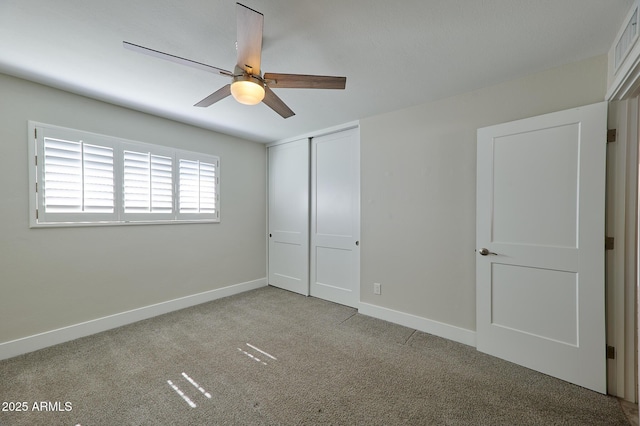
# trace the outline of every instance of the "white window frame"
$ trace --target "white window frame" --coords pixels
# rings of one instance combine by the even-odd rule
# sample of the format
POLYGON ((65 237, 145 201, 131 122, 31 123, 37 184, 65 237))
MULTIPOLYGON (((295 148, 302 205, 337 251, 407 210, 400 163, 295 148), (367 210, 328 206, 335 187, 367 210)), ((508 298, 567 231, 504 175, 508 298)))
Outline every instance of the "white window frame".
MULTIPOLYGON (((147 224, 207 223, 220 223, 220 157, 164 146, 140 142, 31 121, 28 121, 29 188, 29 215, 31 228, 52 227, 103 226, 147 224), (44 142, 45 138, 59 139, 64 141, 77 142, 113 148, 113 161, 114 209, 113 213, 67 212, 47 212, 44 203, 44 142), (172 198, 172 212, 129 212, 125 213, 124 196, 124 151, 130 151, 171 158, 172 164, 171 180, 172 198), (181 159, 215 164, 215 211, 211 213, 179 213, 179 164, 181 159)), ((210 183, 208 187, 211 192, 210 183)))

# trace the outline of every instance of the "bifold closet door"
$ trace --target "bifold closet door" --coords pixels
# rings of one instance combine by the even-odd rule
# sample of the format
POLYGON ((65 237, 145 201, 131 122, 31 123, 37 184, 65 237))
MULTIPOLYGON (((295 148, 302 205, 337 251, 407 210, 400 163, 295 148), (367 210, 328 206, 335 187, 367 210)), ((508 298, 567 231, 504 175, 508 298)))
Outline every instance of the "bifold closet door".
POLYGON ((359 156, 359 136, 358 129, 352 129, 312 139, 311 174, 311 246, 310 250, 311 266, 310 289, 312 296, 350 306, 356 307, 359 301, 360 227, 360 179, 359 156))
POLYGON ((268 147, 268 230, 269 234, 268 279, 270 285, 305 295, 309 295, 309 139, 268 147))

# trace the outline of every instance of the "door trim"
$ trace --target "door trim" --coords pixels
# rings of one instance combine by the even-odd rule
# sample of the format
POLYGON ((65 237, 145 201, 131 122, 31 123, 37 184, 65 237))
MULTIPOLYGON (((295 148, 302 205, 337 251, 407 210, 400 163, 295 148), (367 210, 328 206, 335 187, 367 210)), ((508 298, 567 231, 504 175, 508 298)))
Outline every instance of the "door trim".
POLYGON ((638 156, 639 115, 640 110, 638 98, 610 103, 609 127, 617 129, 617 141, 607 145, 607 236, 614 237, 615 243, 614 250, 607 251, 607 331, 607 344, 615 348, 615 359, 608 359, 608 390, 610 394, 632 402, 637 402, 636 387, 637 379, 635 374, 636 358, 636 320, 637 248, 638 156))
POLYGON ((608 294, 613 301, 608 304, 610 309, 620 309, 608 316, 608 329, 611 333, 616 350, 616 359, 608 360, 609 367, 614 370, 607 375, 610 393, 631 402, 638 403, 638 384, 640 380, 640 365, 638 361, 638 351, 640 351, 640 331, 638 327, 640 320, 640 283, 639 279, 640 259, 640 225, 638 211, 638 168, 640 160, 638 156, 638 135, 639 131, 638 106, 640 91, 640 37, 635 36, 619 67, 615 66, 616 47, 632 17, 640 6, 639 0, 634 0, 608 53, 608 85, 605 99, 610 102, 614 110, 621 108, 621 112, 610 115, 609 124, 611 128, 616 128, 618 134, 616 146, 607 149, 616 157, 612 162, 614 170, 608 175, 616 184, 608 185, 608 216, 616 215, 614 222, 608 217, 609 232, 615 233, 615 248, 607 256, 608 260, 607 265, 608 269, 615 268, 617 273, 607 275, 614 282, 608 282, 608 294))

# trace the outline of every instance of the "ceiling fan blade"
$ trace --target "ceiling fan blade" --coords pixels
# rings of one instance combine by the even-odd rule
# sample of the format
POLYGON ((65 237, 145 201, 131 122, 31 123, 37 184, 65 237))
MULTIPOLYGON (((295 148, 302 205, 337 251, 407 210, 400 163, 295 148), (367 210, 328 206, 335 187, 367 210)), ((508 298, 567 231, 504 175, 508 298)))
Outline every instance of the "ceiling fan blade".
POLYGON ((263 29, 264 15, 237 2, 236 6, 237 20, 237 64, 241 69, 246 71, 250 74, 260 75, 261 57, 263 29))
POLYGON ((284 118, 288 118, 296 114, 295 113, 268 87, 265 87, 265 96, 262 102, 264 103, 284 118))
POLYGON ((264 73, 264 79, 267 83, 267 85, 273 88, 301 88, 324 89, 345 89, 346 85, 346 77, 323 76, 311 75, 290 74, 268 73, 264 73))
POLYGON ((194 106, 199 107, 207 107, 231 95, 230 86, 232 85, 228 84, 218 90, 194 105, 194 106))
POLYGON ((222 69, 198 62, 176 56, 138 45, 124 41, 123 42, 123 47, 133 51, 180 64, 210 72, 216 73, 225 76, 232 76, 233 74, 229 71, 222 69))

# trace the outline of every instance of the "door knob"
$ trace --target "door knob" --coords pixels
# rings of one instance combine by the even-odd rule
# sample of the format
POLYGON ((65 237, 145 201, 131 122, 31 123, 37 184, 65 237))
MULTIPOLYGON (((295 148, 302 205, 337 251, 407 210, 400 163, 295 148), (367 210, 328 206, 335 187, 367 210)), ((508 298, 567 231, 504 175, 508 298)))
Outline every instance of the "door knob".
POLYGON ((478 251, 479 253, 479 254, 483 256, 492 255, 496 255, 498 254, 490 251, 486 248, 482 248, 478 251))

